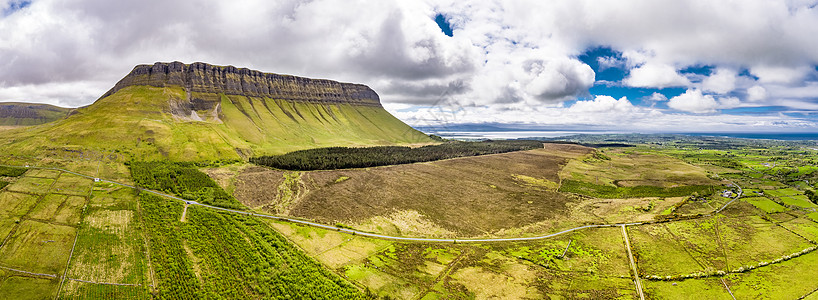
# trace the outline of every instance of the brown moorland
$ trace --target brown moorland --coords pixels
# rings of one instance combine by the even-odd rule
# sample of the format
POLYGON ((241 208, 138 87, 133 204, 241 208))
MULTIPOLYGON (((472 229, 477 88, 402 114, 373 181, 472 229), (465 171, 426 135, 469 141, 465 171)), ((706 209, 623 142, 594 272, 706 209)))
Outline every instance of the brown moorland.
POLYGON ((416 216, 414 223, 439 228, 444 232, 453 232, 459 235, 482 235, 505 229, 527 226, 567 212, 568 204, 576 201, 573 197, 554 191, 560 180, 559 172, 568 160, 591 153, 594 149, 572 144, 545 144, 544 149, 454 159, 432 162, 359 169, 303 172, 287 172, 248 167, 237 176, 234 195, 246 205, 268 211, 317 220, 326 223, 362 224, 377 217, 392 218, 396 215, 416 216), (281 203, 270 202, 288 201, 283 209, 281 203), (283 192, 291 196, 280 197, 283 192))

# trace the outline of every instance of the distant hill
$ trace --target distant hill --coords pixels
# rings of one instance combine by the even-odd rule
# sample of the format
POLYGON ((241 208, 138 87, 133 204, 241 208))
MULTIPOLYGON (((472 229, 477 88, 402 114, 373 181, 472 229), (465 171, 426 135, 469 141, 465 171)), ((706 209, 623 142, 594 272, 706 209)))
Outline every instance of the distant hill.
POLYGON ((64 118, 72 109, 70 108, 64 108, 46 104, 7 102, 0 102, 0 126, 26 126, 43 124, 64 118))
POLYGON ((114 151, 128 157, 143 159, 169 159, 190 161, 224 159, 243 159, 259 155, 280 154, 291 151, 319 147, 409 144, 433 142, 428 136, 410 127, 387 112, 381 105, 377 93, 365 85, 268 73, 229 66, 216 66, 204 63, 185 64, 174 62, 138 66, 93 104, 73 111, 69 116, 56 122, 0 134, 0 149, 5 148, 8 153, 34 153, 59 149, 105 151, 114 151))

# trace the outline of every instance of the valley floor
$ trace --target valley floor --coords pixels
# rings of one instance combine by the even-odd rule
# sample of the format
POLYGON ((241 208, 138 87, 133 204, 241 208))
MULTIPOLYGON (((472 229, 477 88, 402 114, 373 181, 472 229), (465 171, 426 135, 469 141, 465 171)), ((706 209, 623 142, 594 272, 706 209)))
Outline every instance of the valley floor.
MULTIPOLYGON (((6 165, 64 168, 89 177, 54 169, 29 169, 20 177, 2 177, 11 183, 0 191, 0 294, 17 299, 101 299, 199 298, 219 295, 226 298, 291 297, 345 298, 385 296, 402 299, 483 299, 494 298, 639 299, 642 293, 646 299, 781 299, 818 297, 818 284, 811 279, 817 275, 818 213, 803 191, 809 187, 795 186, 745 159, 753 171, 684 163, 683 169, 649 170, 636 167, 627 172, 605 169, 643 154, 657 160, 674 154, 654 149, 605 149, 603 157, 593 158, 590 151, 564 154, 551 148, 550 155, 520 152, 512 156, 521 165, 511 165, 502 154, 469 162, 475 169, 458 166, 458 159, 403 168, 384 167, 384 171, 353 170, 298 174, 235 165, 206 171, 241 200, 252 176, 276 190, 245 204, 258 210, 243 214, 228 213, 142 192, 93 178, 101 178, 130 185, 128 170, 122 165, 91 160, 5 158, 6 165), (494 202, 499 216, 515 214, 512 208, 522 203, 545 210, 554 206, 533 201, 552 199, 543 195, 568 195, 559 214, 524 215, 518 223, 494 222, 487 211, 464 215, 463 224, 432 213, 434 207, 411 202, 399 211, 380 210, 375 199, 355 192, 368 182, 406 193, 417 193, 388 180, 430 174, 425 167, 498 180, 474 180, 481 186, 521 195, 494 202), (554 185, 569 177, 586 183, 586 192, 603 193, 599 187, 615 180, 649 182, 651 178, 665 178, 661 182, 722 184, 714 194, 730 189, 742 196, 597 198, 561 191, 554 185), (364 200, 365 216, 353 211, 332 214, 295 208, 328 195, 344 195, 364 200), (590 224, 634 223, 629 225, 585 228, 538 240, 465 242, 453 240, 468 237, 498 238, 536 236, 590 224), (344 233, 347 227, 390 235, 452 238, 450 242, 406 242, 344 233), (303 217, 298 211, 314 212, 330 229, 260 217, 265 211, 303 217), (525 165, 525 156, 553 156, 554 168, 535 160, 525 165), (536 220, 552 218, 547 226, 536 220), (625 177, 640 173, 639 180, 625 177)), ((460 209, 454 201, 436 210, 460 209)), ((657 185, 653 191, 672 191, 657 185)))

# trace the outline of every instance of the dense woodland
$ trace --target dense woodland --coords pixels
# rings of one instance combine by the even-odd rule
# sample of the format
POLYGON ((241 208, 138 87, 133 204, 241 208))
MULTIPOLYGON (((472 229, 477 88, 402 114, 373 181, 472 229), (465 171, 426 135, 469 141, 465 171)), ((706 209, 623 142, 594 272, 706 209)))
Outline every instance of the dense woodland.
POLYGON ((398 146, 385 146, 360 148, 338 147, 320 148, 296 151, 282 155, 251 158, 252 163, 280 169, 304 171, 313 170, 326 170, 352 168, 361 168, 432 161, 452 158, 493 154, 535 149, 544 147, 542 142, 526 140, 505 140, 501 141, 463 142, 456 141, 414 148, 398 146))
POLYGON ((234 198, 225 191, 214 181, 204 173, 198 170, 195 164, 191 163, 154 161, 155 162, 133 162, 129 163, 131 174, 134 181, 138 186, 149 189, 157 190, 177 195, 185 199, 191 200, 210 205, 236 209, 240 209, 244 207, 234 198))
POLYGON ((187 209, 187 222, 179 222, 183 207, 181 203, 171 201, 143 192, 139 200, 144 213, 146 229, 150 242, 151 261, 158 280, 158 299, 362 299, 366 296, 350 284, 295 247, 263 221, 252 217, 217 212, 193 206, 187 209))

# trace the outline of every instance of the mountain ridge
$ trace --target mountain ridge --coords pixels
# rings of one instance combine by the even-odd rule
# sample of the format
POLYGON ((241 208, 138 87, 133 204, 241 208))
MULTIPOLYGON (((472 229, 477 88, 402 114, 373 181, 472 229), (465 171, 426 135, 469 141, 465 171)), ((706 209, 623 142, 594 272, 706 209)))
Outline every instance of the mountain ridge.
POLYGON ((0 126, 26 126, 37 125, 46 123, 61 119, 67 116, 73 108, 65 108, 47 104, 13 102, 0 102, 0 126))
POLYGON ((379 97, 375 91, 363 84, 347 83, 324 79, 318 79, 264 72, 231 66, 220 66, 199 62, 186 64, 177 61, 168 63, 164 62, 158 62, 152 65, 143 64, 136 67, 100 98, 105 98, 128 86, 143 85, 158 87, 175 86, 181 86, 194 95, 194 102, 196 93, 213 93, 229 95, 240 95, 252 97, 263 97, 282 100, 311 102, 332 104, 345 103, 358 105, 381 106, 379 97))
POLYGON ((55 153, 116 153, 123 160, 164 160, 187 161, 245 160, 255 156, 279 154, 313 148, 340 146, 347 147, 436 143, 430 137, 397 119, 382 107, 377 92, 364 85, 267 73, 229 66, 216 66, 203 63, 186 64, 174 62, 137 66, 102 97, 90 105, 72 110, 68 116, 51 123, 0 132, 0 150, 10 154, 29 155, 47 155, 55 153))

